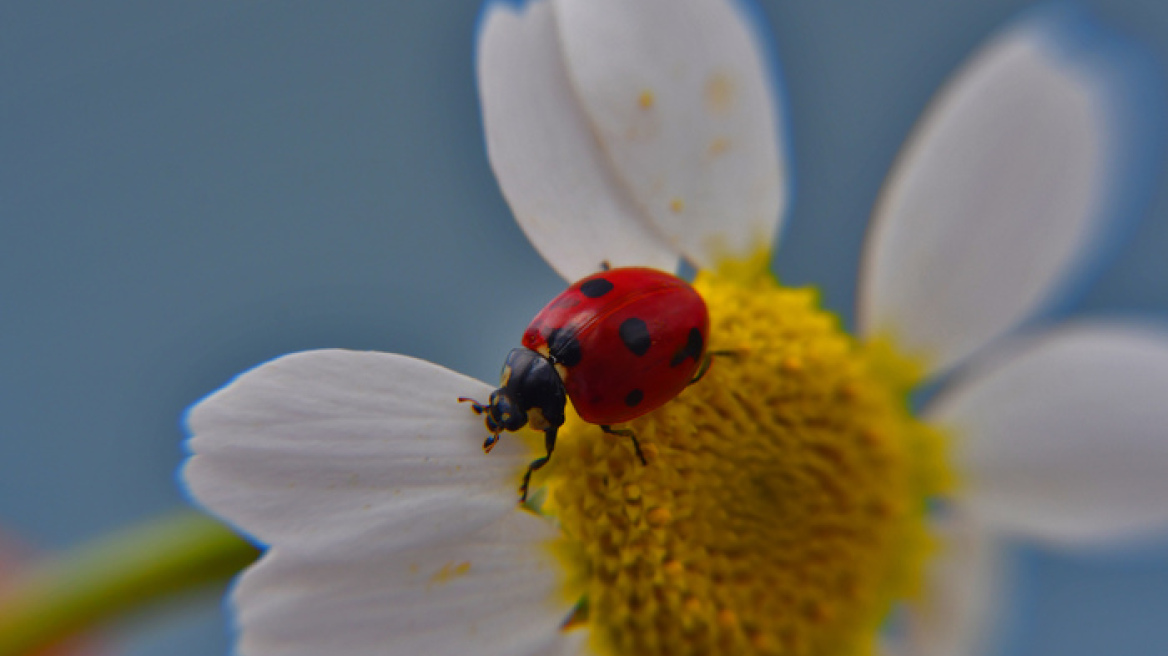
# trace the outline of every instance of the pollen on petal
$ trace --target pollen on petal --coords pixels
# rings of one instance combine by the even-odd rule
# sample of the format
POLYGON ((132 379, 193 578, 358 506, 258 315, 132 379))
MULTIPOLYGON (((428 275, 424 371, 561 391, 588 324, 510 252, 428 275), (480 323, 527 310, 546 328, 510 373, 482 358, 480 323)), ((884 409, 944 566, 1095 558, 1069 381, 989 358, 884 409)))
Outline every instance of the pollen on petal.
POLYGON ((866 655, 874 652, 879 629, 895 602, 914 596, 931 542, 926 526, 927 500, 948 485, 943 435, 910 416, 906 396, 918 370, 882 344, 864 345, 840 330, 838 319, 819 308, 813 290, 783 288, 752 263, 738 263, 716 273, 701 272, 694 284, 708 303, 711 317, 710 349, 718 354, 706 376, 663 407, 624 426, 634 431, 650 464, 639 463, 630 440, 608 435, 570 413, 554 457, 535 480, 549 491, 544 511, 557 517, 572 555, 562 559, 580 591, 594 651, 601 654, 803 654, 866 655))
POLYGON ((728 114, 733 106, 735 98, 735 87, 733 79, 729 75, 722 73, 717 73, 712 75, 707 79, 704 90, 704 97, 706 109, 710 114, 718 116, 728 114))
POLYGON ((464 561, 457 563, 446 563, 436 572, 432 576, 430 580, 430 584, 443 584, 448 582, 469 572, 471 566, 470 562, 464 561))
POLYGON ((709 142, 707 149, 707 154, 712 157, 717 157, 727 152, 730 147, 730 140, 725 137, 718 137, 709 142))

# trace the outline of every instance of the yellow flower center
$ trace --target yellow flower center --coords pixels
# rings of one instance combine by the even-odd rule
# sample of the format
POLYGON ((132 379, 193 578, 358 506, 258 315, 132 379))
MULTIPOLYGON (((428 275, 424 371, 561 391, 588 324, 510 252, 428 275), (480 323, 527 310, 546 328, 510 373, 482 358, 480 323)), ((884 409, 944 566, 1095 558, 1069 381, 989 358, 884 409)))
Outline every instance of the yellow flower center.
POLYGON ((694 285, 707 301, 711 316, 710 349, 735 353, 716 356, 708 375, 663 407, 622 427, 635 430, 649 464, 640 464, 630 439, 606 434, 570 413, 549 466, 535 478, 548 489, 542 511, 559 519, 565 536, 555 549, 568 568, 571 593, 582 600, 576 622, 589 626, 593 651, 602 654, 871 654, 881 625, 895 602, 914 596, 931 543, 926 526, 927 500, 949 485, 941 435, 910 416, 906 396, 919 370, 884 345, 860 343, 841 330, 837 318, 818 307, 814 290, 784 288, 757 267, 742 263, 698 275, 694 285))

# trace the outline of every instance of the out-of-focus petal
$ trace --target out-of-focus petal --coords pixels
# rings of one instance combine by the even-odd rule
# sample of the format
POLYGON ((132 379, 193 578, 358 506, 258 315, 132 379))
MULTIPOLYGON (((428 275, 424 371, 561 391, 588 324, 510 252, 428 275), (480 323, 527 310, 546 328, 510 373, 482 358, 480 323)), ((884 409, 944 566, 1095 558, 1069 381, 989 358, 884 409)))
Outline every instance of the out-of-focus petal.
POLYGON ((956 383, 925 412, 929 419, 952 427, 955 437, 955 465, 966 479, 962 497, 977 515, 996 529, 1068 545, 1086 544, 1168 530, 1168 343, 1167 334, 1116 323, 1084 323, 1068 326, 1003 351, 956 383))
POLYGON ((515 508, 504 517, 470 535, 456 536, 401 551, 387 550, 355 559, 346 544, 310 559, 276 548, 243 575, 233 595, 241 626, 240 653, 249 656, 315 656, 340 653, 349 656, 434 655, 519 656, 559 652, 565 636, 559 629, 574 604, 559 593, 560 569, 547 545, 557 531, 549 521, 515 508))
POLYGON ((889 639, 883 650, 885 656, 975 656, 986 652, 988 628, 994 624, 996 611, 1000 611, 1005 574, 1000 546, 994 538, 970 518, 959 513, 953 513, 940 518, 934 528, 940 543, 938 555, 928 564, 922 597, 906 605, 902 630, 889 639))
POLYGON ((332 554, 342 547, 348 555, 415 546, 477 530, 516 508, 519 477, 531 455, 521 440, 508 436, 488 455, 480 448, 487 433, 482 421, 455 398, 466 395, 485 399, 492 389, 480 382, 426 362, 399 355, 324 349, 285 356, 250 370, 191 409, 188 419, 190 457, 182 474, 196 501, 261 541, 306 555, 332 554))
POLYGON ((1083 278, 1085 259, 1104 251, 1125 219, 1135 216, 1154 164, 1163 131, 1159 80, 1148 72, 1147 61, 1125 44, 1103 33, 1080 14, 1061 8, 1036 12, 1002 32, 976 53, 934 100, 899 158, 876 209, 864 259, 859 311, 862 334, 891 333, 905 349, 926 357, 933 370, 945 370, 1049 304, 1083 278))
POLYGON ((550 4, 534 1, 519 9, 499 1, 486 6, 478 35, 477 68, 488 154, 499 184, 520 226, 547 262, 569 281, 597 272, 603 260, 614 266, 639 265, 675 272, 679 255, 649 224, 613 173, 569 83, 550 4))
POLYGON ((699 265, 709 267, 724 255, 742 256, 772 243, 786 199, 786 167, 778 136, 777 75, 770 68, 755 21, 742 4, 731 0, 553 0, 568 73, 604 152, 622 183, 631 191, 641 210, 682 253, 699 265))
POLYGON ((593 654, 588 645, 589 632, 580 626, 569 631, 546 650, 539 652, 539 656, 589 656, 593 654))

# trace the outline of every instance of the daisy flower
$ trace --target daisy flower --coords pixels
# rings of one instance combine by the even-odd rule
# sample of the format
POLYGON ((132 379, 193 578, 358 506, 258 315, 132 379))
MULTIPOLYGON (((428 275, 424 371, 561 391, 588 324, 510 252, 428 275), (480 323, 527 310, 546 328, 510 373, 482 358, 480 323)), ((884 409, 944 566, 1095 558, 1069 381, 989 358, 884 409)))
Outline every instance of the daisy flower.
POLYGON ((185 480, 195 500, 268 548, 263 558, 241 576, 232 594, 242 654, 914 654, 970 654, 991 618, 1002 538, 1023 538, 1071 548, 1152 533, 1168 523, 1166 454, 1168 337, 1128 323, 1085 321, 1011 338, 1016 328, 1062 298, 1132 206, 1134 181, 1150 160, 1139 58, 1073 13, 1050 9, 1026 15, 984 44, 940 92, 902 152, 877 207, 864 257, 855 335, 819 305, 814 290, 783 288, 768 271, 769 256, 790 192, 773 69, 749 11, 729 0, 544 0, 487 6, 481 22, 477 65, 489 156, 503 192, 532 244, 568 282, 595 272, 601 262, 676 270, 683 260, 698 269, 694 285, 710 306, 710 348, 736 354, 718 358, 706 377, 661 408, 628 424, 643 445, 647 465, 637 459, 631 443, 569 415, 550 463, 533 477, 531 504, 518 505, 516 488, 542 441, 528 432, 505 435, 493 453, 483 454, 484 424, 456 399, 488 397, 493 386, 403 355, 329 350, 290 354, 245 373, 191 409, 185 480), (944 383, 920 412, 908 400, 914 389, 944 383))

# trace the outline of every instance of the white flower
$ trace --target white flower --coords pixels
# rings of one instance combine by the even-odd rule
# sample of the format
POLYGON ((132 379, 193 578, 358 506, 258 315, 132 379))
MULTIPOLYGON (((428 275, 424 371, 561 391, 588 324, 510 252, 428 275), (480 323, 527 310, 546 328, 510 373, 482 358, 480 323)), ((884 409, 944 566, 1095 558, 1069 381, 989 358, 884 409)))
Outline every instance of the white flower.
MULTIPOLYGON (((904 631, 884 647, 895 654, 968 654, 983 634, 997 587, 999 544, 1004 535, 1072 548, 1152 533, 1168 526, 1168 403, 1168 336, 1121 322, 1082 321, 1012 339, 1007 335, 1060 297, 1111 233, 1130 196, 1132 168, 1146 163, 1138 131, 1150 117, 1134 100, 1141 75, 1131 54, 1069 13, 1049 10, 1024 16, 980 49, 940 93, 905 148, 876 210, 864 261, 859 308, 861 339, 890 338, 898 350, 924 359, 929 377, 956 374, 922 415, 955 435, 950 464, 961 480, 933 529, 942 541, 921 598, 906 600, 904 631)), ((549 546, 561 538, 557 523, 516 506, 516 485, 533 451, 510 435, 488 456, 482 453, 483 425, 455 398, 488 395, 492 387, 428 363, 397 355, 331 350, 288 355, 246 373, 192 409, 186 480, 196 501, 271 548, 240 580, 233 594, 244 654, 558 654, 606 649, 585 630, 563 630, 576 602, 566 567, 549 546)), ((543 0, 519 9, 496 3, 484 15, 477 56, 490 159, 516 218, 547 261, 569 281, 595 271, 600 261, 674 269, 681 258, 708 269, 772 243, 788 193, 773 80, 749 18, 730 0, 543 0)), ((782 649, 744 628, 758 652, 782 649)))

